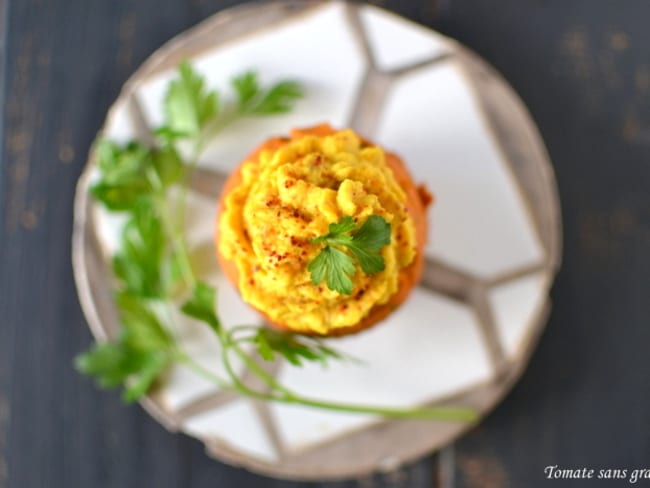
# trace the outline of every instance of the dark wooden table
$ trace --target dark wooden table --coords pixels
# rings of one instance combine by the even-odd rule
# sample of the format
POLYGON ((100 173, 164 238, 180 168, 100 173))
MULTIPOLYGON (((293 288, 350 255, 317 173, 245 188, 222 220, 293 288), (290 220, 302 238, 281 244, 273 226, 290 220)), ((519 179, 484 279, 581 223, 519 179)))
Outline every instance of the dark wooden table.
MULTIPOLYGON (((505 401, 481 424, 446 453, 442 463, 430 457, 395 473, 366 480, 315 484, 324 487, 434 487, 447 468, 447 487, 624 486, 627 482, 545 480, 544 467, 593 468, 650 469, 650 158, 650 3, 643 0, 449 0, 411 1, 373 1, 454 37, 478 52, 501 71, 527 103, 548 146, 558 178, 564 218, 565 260, 553 292, 554 308, 547 331, 525 375, 505 401)), ((122 83, 151 52, 169 38, 216 11, 239 2, 223 0, 0 0, 2 74, 0 78, 2 169, 0 191, 0 487, 265 487, 286 488, 312 485, 266 479, 209 459, 198 442, 182 435, 170 435, 137 406, 122 406, 116 393, 101 392, 74 371, 71 360, 92 341, 74 290, 70 258, 73 191, 90 145, 122 83)))

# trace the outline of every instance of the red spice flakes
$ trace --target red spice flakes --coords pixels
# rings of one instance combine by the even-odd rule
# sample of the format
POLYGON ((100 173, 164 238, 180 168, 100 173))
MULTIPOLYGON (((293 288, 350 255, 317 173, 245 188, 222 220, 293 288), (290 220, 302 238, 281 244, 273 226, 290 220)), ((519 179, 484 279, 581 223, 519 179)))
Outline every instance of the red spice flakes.
POLYGON ((289 253, 285 252, 286 253, 281 254, 274 250, 271 250, 269 254, 269 261, 275 260, 276 262, 275 266, 277 267, 279 262, 289 257, 289 253))
POLYGON ((288 189, 292 187, 295 183, 295 181, 293 180, 285 180, 284 185, 285 188, 288 189))
POLYGON ((308 244, 305 240, 292 235, 291 237, 290 235, 290 241, 291 245, 295 247, 303 248, 308 244))
POLYGON ((280 201, 278 197, 277 196, 273 196, 265 202, 265 205, 268 207, 274 207, 279 205, 280 203, 280 201))

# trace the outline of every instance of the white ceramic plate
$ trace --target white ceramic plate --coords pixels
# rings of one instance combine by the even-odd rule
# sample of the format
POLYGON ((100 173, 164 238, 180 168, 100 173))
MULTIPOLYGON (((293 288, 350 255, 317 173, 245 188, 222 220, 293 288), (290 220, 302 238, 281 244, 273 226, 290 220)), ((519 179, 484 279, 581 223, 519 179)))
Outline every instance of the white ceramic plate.
MULTIPOLYGON (((559 262, 560 236, 556 190, 547 157, 533 125, 518 99, 490 68, 454 41, 379 8, 335 2, 279 2, 241 6, 213 17, 164 46, 132 77, 107 117, 103 135, 115 140, 147 139, 149 131, 162 123, 162 98, 179 60, 187 56, 212 86, 227 89, 230 78, 250 68, 259 72, 265 83, 292 77, 304 85, 307 94, 292 113, 281 117, 241 121, 222 133, 207 149, 199 162, 204 174, 228 174, 249 151, 271 135, 286 134, 290 128, 328 122, 335 127, 349 127, 402 156, 417 181, 424 183, 437 199, 429 214, 430 231, 424 280, 406 303, 383 323, 359 335, 333 340, 334 346, 364 360, 364 365, 335 363, 331 367, 275 365, 273 372, 289 387, 310 396, 330 400, 400 406, 451 403, 472 406, 484 413, 508 390, 523 368, 543 326, 548 308, 548 291, 559 262)), ((205 440, 210 452, 221 458, 269 474, 297 478, 357 476, 386 465, 404 462, 446 444, 466 429, 466 425, 392 421, 365 415, 340 414, 292 406, 258 404, 222 392, 183 367, 176 367, 157 391, 144 400, 144 406, 167 426, 205 440)), ((96 337, 105 339, 116 330, 115 311, 110 300, 110 277, 106 261, 117 245, 121 221, 90 201, 86 192, 95 172, 92 157, 78 188, 74 248, 75 271, 82 304, 96 337)), ((203 262, 204 277, 219 287, 219 315, 228 326, 258 320, 218 269, 212 248, 216 195, 198 188, 191 196, 187 231, 190 245, 203 262)), ((210 332, 181 318, 179 335, 188 350, 206 367, 219 372, 219 347, 210 332)))

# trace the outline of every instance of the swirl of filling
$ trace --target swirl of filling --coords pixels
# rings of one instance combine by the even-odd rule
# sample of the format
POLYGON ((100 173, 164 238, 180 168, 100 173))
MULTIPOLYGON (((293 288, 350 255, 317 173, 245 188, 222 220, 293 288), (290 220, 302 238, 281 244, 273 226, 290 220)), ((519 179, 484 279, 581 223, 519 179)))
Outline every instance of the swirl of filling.
POLYGON ((417 250, 415 225, 407 205, 407 197, 386 160, 386 153, 379 147, 365 144, 353 130, 343 130, 326 135, 311 135, 307 133, 298 138, 267 144, 240 167, 237 184, 224 196, 219 224, 217 245, 221 256, 235 265, 238 273, 238 287, 244 300, 260 311, 274 323, 294 331, 326 335, 336 330, 354 326, 367 317, 374 307, 387 303, 398 290, 400 270, 413 263, 417 250), (327 288, 326 284, 314 285, 307 270, 308 265, 322 249, 322 245, 310 243, 313 238, 327 233, 329 224, 337 222, 344 216, 352 216, 360 226, 371 215, 381 216, 391 224, 391 242, 380 250, 385 262, 385 270, 368 276, 358 266, 352 278, 354 287, 351 295, 344 295, 327 288))

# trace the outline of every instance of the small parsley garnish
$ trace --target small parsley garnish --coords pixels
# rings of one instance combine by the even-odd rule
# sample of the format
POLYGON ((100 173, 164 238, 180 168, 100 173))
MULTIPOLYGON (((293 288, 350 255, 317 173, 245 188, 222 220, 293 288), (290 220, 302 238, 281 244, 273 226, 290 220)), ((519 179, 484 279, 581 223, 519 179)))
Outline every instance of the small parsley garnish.
POLYGON ((356 258, 363 272, 368 275, 380 272, 385 269, 385 262, 380 253, 383 246, 390 244, 391 234, 391 226, 385 219, 377 215, 371 215, 357 231, 354 218, 347 216, 342 217, 339 222, 330 224, 328 233, 311 240, 313 244, 323 243, 327 245, 308 265, 312 281, 316 286, 325 279, 329 289, 348 295, 352 294, 353 286, 351 278, 357 270, 353 257, 340 249, 341 247, 351 251, 356 258))

